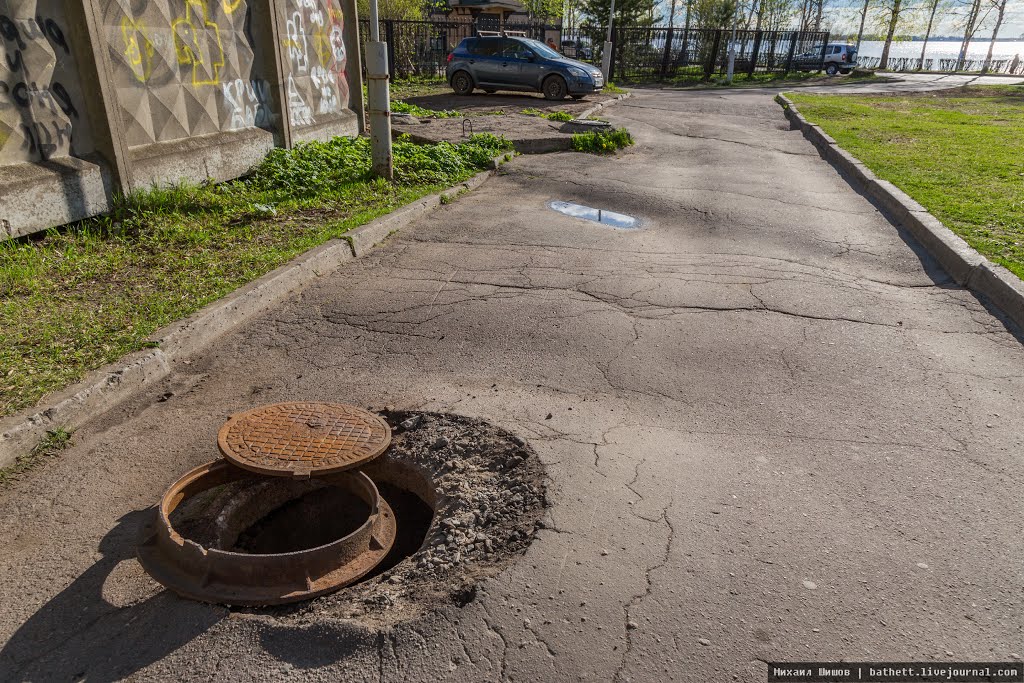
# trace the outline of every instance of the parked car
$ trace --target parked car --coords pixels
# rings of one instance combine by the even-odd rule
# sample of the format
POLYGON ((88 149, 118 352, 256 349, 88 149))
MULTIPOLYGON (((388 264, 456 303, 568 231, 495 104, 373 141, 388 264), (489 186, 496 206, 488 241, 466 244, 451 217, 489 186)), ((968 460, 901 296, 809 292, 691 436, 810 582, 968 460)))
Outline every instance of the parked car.
POLYGON ((567 58, 540 41, 512 36, 483 36, 464 39, 448 56, 447 79, 456 94, 465 95, 478 88, 490 93, 499 90, 540 91, 548 100, 560 100, 568 96, 579 99, 603 89, 604 79, 601 71, 592 65, 567 58))
POLYGON ((561 43, 561 53, 566 56, 575 59, 588 61, 592 59, 592 51, 588 46, 584 45, 581 40, 563 39, 561 43))
POLYGON ((809 51, 794 57, 793 66, 800 71, 809 71, 823 69, 830 76, 838 73, 847 74, 857 67, 857 49, 855 45, 834 43, 823 46, 819 45, 814 47, 809 51), (824 57, 822 54, 824 46, 824 57))

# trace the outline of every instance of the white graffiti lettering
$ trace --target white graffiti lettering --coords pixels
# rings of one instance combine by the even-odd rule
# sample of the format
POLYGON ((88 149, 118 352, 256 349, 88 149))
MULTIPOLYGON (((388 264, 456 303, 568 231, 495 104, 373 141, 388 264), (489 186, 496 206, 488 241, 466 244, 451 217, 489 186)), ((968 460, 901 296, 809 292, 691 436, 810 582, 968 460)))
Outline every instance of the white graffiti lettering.
POLYGON ((287 88, 288 100, 289 120, 293 126, 301 126, 312 125, 315 121, 312 110, 303 99, 297 90, 293 76, 289 74, 287 88))

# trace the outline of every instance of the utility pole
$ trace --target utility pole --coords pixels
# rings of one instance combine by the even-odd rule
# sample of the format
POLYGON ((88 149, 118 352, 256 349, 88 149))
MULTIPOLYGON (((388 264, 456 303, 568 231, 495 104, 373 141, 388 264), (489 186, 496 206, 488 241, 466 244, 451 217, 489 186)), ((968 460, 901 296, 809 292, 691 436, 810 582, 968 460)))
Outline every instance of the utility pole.
POLYGON ((391 180, 394 178, 391 132, 388 59, 387 44, 380 41, 379 28, 378 5, 377 0, 370 0, 370 40, 366 47, 366 70, 367 74, 372 160, 371 171, 373 175, 391 180))
POLYGON ((615 0, 611 0, 608 22, 606 38, 604 45, 602 57, 602 69, 606 83, 610 80, 610 76, 612 63, 612 56, 613 46, 612 42, 613 20, 615 8, 615 0))

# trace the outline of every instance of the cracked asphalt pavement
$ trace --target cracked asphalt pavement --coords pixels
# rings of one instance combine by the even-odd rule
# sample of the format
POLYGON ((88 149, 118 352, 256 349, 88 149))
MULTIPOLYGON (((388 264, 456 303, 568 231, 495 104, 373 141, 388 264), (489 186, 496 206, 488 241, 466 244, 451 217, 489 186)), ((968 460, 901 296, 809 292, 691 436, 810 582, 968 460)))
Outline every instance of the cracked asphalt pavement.
POLYGON ((1024 651, 1024 494, 1022 466, 1024 347, 1002 318, 953 282, 906 236, 824 162, 764 92, 640 92, 602 114, 633 131, 638 145, 614 158, 570 154, 519 158, 479 189, 402 231, 368 257, 348 264, 175 370, 174 375, 80 430, 71 448, 0 494, 0 680, 162 680, 487 681, 590 680, 765 681, 767 660, 1005 660, 1024 651), (350 622, 312 619, 302 627, 181 600, 155 587, 131 557, 142 513, 181 472, 216 457, 216 429, 232 411, 298 398, 458 413, 486 419, 529 440, 547 466, 552 507, 527 555, 479 588, 475 599, 379 634, 350 622), (617 230, 550 211, 550 200, 565 200, 638 216, 643 230, 617 230))

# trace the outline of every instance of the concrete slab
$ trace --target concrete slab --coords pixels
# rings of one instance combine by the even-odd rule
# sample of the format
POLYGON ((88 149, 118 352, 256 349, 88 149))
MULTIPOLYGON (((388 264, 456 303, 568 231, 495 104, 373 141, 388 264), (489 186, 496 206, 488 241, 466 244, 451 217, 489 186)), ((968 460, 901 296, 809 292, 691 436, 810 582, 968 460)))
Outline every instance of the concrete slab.
POLYGON ((1019 338, 851 187, 786 120, 768 93, 718 92, 640 93, 606 113, 637 136, 638 145, 617 157, 566 155, 518 158, 497 178, 221 340, 147 392, 83 427, 73 448, 0 493, 0 678, 465 681, 594 680, 764 681, 768 660, 1006 659, 1021 652, 1024 506, 1020 424, 1024 418, 1024 349, 1019 338), (232 411, 286 399, 330 400, 455 412, 489 419, 531 441, 551 476, 549 522, 522 560, 481 587, 473 601, 379 633, 352 621, 318 619, 315 608, 252 615, 196 605, 157 591, 130 557, 141 512, 183 470, 217 456, 212 435, 232 411), (556 198, 642 217, 645 229, 621 232, 547 209, 556 198))

